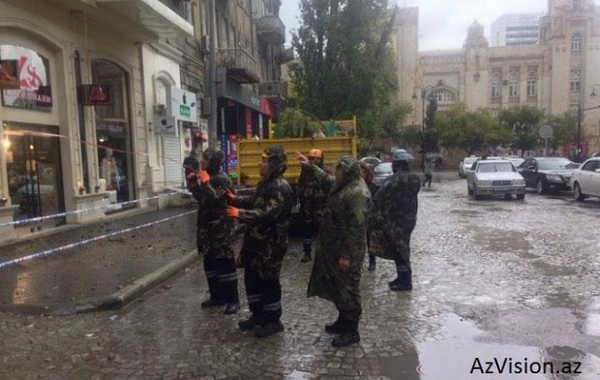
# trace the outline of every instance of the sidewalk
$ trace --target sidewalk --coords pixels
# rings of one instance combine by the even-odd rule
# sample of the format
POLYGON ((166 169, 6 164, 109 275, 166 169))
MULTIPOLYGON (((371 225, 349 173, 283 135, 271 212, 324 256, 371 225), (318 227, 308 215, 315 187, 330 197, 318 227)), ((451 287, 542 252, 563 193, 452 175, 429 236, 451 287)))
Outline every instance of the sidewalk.
POLYGON ((0 255, 0 263, 24 256, 56 250, 46 257, 30 260, 0 269, 0 311, 16 311, 30 313, 50 313, 57 310, 74 309, 75 305, 106 297, 156 270, 193 252, 196 247, 196 207, 173 207, 167 209, 136 213, 124 218, 54 231, 46 233, 38 238, 3 246, 0 255), (105 236, 97 241, 71 248, 59 249, 72 244, 105 236), (137 228, 145 224, 152 224, 143 228, 137 228), (124 230, 132 230, 125 233, 118 233, 124 230))

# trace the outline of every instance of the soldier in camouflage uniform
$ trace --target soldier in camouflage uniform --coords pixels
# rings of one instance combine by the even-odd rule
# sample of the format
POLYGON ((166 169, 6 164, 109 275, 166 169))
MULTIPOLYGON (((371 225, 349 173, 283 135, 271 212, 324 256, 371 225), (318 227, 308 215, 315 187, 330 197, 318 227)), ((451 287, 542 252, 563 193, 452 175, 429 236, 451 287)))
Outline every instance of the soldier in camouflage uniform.
POLYGON ((353 157, 342 157, 338 162, 334 176, 329 175, 317 167, 310 164, 304 156, 297 154, 298 160, 319 178, 334 185, 327 202, 321 227, 318 233, 314 264, 307 292, 308 297, 318 296, 334 303, 339 313, 338 318, 334 323, 326 326, 325 330, 330 333, 339 335, 332 341, 332 345, 337 347, 346 346, 360 341, 358 326, 362 311, 360 291, 360 281, 362 265, 366 251, 366 234, 368 210, 371 204, 371 198, 366 184, 361 178, 359 163, 353 157))
POLYGON ((238 284, 233 245, 235 238, 235 221, 226 216, 227 200, 224 192, 232 190, 232 183, 228 175, 221 170, 224 160, 224 154, 220 151, 209 149, 202 154, 202 171, 198 174, 192 171, 188 176, 188 187, 199 203, 197 243, 199 254, 204 254, 204 268, 209 288, 210 298, 200 304, 204 308, 225 305, 225 314, 235 314, 239 308, 238 284))
MULTIPOLYGON (((331 184, 327 181, 319 181, 310 170, 305 170, 303 165, 297 187, 298 198, 300 205, 300 215, 304 225, 304 236, 303 247, 304 255, 301 261, 302 263, 312 260, 312 239, 317 234, 323 215, 328 196, 331 190, 331 184)), ((330 175, 330 172, 324 165, 324 157, 322 151, 318 149, 312 149, 309 153, 307 157, 310 163, 318 167, 330 175)))
POLYGON ((279 319, 282 315, 280 273, 283 259, 288 247, 288 234, 292 208, 293 192, 289 184, 282 176, 286 169, 287 158, 284 149, 280 146, 273 146, 263 152, 260 168, 261 181, 257 186, 254 195, 247 197, 237 197, 230 194, 231 202, 236 207, 229 207, 227 214, 247 224, 242 251, 240 253, 245 275, 245 285, 250 310, 252 314, 250 318, 239 322, 240 330, 254 330, 257 337, 265 337, 283 331, 283 326, 279 319))
POLYGON ((412 272, 410 262, 410 241, 412 232, 416 224, 418 205, 418 194, 421 188, 420 178, 414 174, 410 173, 409 160, 405 152, 394 152, 392 162, 394 174, 385 180, 375 197, 373 207, 369 215, 370 247, 370 252, 381 258, 395 261, 397 273, 397 278, 388 284, 392 291, 412 290, 412 272))

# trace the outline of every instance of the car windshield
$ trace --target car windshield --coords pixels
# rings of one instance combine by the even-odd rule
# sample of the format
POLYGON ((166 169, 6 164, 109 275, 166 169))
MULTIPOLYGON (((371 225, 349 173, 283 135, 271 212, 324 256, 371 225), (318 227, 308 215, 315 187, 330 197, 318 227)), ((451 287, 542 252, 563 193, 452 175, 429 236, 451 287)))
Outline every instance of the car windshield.
POLYGON ((392 165, 389 163, 382 163, 376 166, 375 165, 374 172, 377 174, 384 174, 391 173, 392 171, 392 165))
POLYGON ((538 170, 570 170, 578 168, 579 165, 570 161, 567 159, 545 159, 541 160, 538 160, 538 170))
POLYGON ((505 172, 514 172, 515 170, 512 164, 508 162, 497 162, 493 163, 480 163, 478 167, 478 172, 481 173, 505 172))

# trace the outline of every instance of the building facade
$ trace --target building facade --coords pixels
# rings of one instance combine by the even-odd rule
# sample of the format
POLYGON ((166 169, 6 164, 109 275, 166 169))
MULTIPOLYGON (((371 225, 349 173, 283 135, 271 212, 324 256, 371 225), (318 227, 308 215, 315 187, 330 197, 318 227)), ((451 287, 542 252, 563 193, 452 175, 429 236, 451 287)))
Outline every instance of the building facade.
MULTIPOLYGON (((155 201, 168 202, 169 198, 154 199, 156 195, 180 190, 184 184, 183 159, 195 148, 206 149, 208 107, 210 83, 206 80, 209 67, 209 0, 0 0, 0 194, 0 241, 13 237, 16 227, 43 228, 104 218, 107 212, 132 207, 146 207, 155 201)), ((217 1, 218 81, 219 131, 222 136, 261 136, 267 129, 262 127, 276 114, 276 104, 282 101, 279 90, 271 87, 261 90, 265 83, 281 83, 279 63, 282 58, 285 29, 278 15, 280 0, 217 1), (266 16, 271 21, 265 26, 260 25, 266 16), (252 12, 253 3, 261 10, 252 12)))
POLYGON ((545 14, 532 14, 525 13, 521 14, 504 14, 491 24, 490 37, 490 44, 492 47, 518 45, 535 45, 539 39, 540 19, 545 14))
MULTIPOLYGON (((481 25, 476 22, 469 27, 463 49, 439 51, 418 51, 418 8, 403 9, 396 21, 394 45, 398 58, 399 101, 413 104, 414 112, 408 123, 418 126, 422 125, 425 102, 432 95, 437 97, 440 111, 455 102, 465 102, 470 108, 487 107, 495 115, 503 108, 515 105, 531 105, 543 110, 546 116, 560 115, 569 110, 588 109, 600 105, 600 46, 600 9, 590 0, 549 0, 548 13, 541 18, 539 44, 490 47, 481 25)), ((600 150, 600 109, 591 109, 583 113, 582 130, 584 150, 591 152, 600 150)))

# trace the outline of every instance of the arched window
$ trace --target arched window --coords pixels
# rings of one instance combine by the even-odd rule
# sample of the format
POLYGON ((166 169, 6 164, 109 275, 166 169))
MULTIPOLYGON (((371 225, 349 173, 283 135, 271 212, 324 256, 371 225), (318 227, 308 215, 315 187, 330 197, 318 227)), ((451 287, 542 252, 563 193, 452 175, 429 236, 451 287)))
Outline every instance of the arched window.
POLYGON ((496 72, 492 74, 491 87, 491 97, 494 98, 500 98, 501 96, 501 74, 500 72, 496 72))
POLYGON ((515 71, 511 71, 509 75, 509 97, 518 97, 519 95, 519 72, 515 71))
POLYGON ((527 96, 529 97, 533 97, 537 96, 537 72, 533 70, 528 72, 527 83, 527 96))
POLYGON ((441 89, 437 89, 431 92, 432 93, 428 96, 436 98, 437 102, 440 104, 447 104, 455 102, 454 95, 451 91, 442 88, 441 89))
POLYGON ((581 70, 571 70, 570 81, 570 91, 573 92, 579 92, 580 90, 581 76, 581 70))
POLYGON ((571 53, 574 54, 580 54, 582 49, 582 39, 580 35, 578 34, 577 34, 573 36, 571 42, 571 53))

